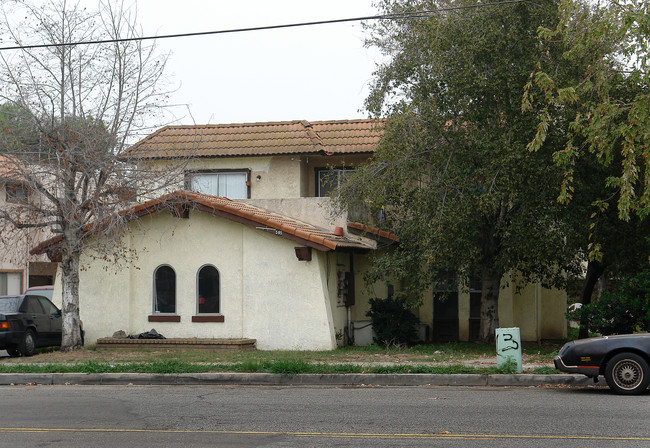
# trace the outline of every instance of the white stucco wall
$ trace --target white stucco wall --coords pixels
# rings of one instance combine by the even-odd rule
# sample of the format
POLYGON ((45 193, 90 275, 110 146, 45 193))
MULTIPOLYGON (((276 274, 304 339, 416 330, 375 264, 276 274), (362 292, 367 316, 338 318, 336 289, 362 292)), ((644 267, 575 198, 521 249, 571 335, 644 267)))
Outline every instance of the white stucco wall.
POLYGON ((326 350, 335 348, 336 344, 328 294, 323 288, 321 265, 323 259, 314 253, 311 261, 297 261, 294 250, 295 244, 280 239, 272 235, 246 228, 244 240, 244 279, 250 279, 244 282, 244 333, 258 340, 258 349, 312 350, 326 350))
MULTIPOLYGON (((88 344, 94 343, 98 338, 111 336, 118 329, 134 335, 154 328, 166 337, 233 338, 255 338, 259 349, 287 349, 314 350, 331 349, 336 346, 330 299, 323 276, 326 270, 322 264, 327 259, 315 251, 311 262, 299 261, 294 252, 295 242, 218 217, 192 210, 190 219, 178 219, 165 211, 151 217, 145 217, 131 224, 130 247, 137 250, 137 259, 132 266, 105 270, 103 263, 84 256, 82 263, 89 268, 80 273, 80 310, 88 344), (220 274, 221 313, 225 322, 192 322, 192 316, 196 314, 196 277, 200 268, 207 264, 215 266, 220 274), (161 265, 169 265, 176 271, 176 314, 180 316, 180 322, 149 322, 148 318, 153 312, 153 277, 155 269, 161 265)), ((60 305, 60 280, 54 299, 60 305)))

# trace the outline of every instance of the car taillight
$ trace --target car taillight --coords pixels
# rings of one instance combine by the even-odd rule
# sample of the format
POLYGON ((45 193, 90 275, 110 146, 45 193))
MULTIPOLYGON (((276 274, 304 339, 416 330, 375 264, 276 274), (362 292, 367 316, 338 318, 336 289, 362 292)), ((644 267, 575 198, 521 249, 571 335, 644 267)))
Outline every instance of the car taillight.
POLYGON ((5 329, 10 329, 11 325, 10 326, 10 322, 5 321, 1 321, 0 324, 0 330, 5 329))

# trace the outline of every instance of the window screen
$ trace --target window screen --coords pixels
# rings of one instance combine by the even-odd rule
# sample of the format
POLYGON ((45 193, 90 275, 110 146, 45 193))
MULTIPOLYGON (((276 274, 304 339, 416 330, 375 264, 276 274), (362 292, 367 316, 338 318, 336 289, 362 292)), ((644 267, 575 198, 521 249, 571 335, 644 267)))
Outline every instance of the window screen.
POLYGON ((244 199, 248 198, 248 188, 246 184, 247 180, 247 172, 220 172, 216 173, 195 173, 190 176, 190 189, 202 193, 217 196, 225 197, 231 199, 244 199))
POLYGON ((21 293, 21 273, 4 272, 0 272, 0 295, 15 295, 21 293))

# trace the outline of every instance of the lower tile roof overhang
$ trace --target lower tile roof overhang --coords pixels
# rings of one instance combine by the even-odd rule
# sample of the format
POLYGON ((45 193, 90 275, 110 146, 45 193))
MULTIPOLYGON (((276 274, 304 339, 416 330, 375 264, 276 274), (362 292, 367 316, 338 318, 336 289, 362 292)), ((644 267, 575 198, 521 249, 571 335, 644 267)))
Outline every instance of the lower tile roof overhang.
POLYGON ((358 235, 362 235, 368 238, 375 240, 380 243, 385 244, 391 244, 399 241, 397 235, 387 231, 379 229, 379 228, 356 222, 351 222, 347 223, 348 231, 358 235))
MULTIPOLYGON (((283 238, 320 251, 367 252, 375 248, 359 240, 347 238, 296 220, 263 210, 253 206, 225 198, 207 195, 189 191, 179 190, 115 213, 126 222, 157 213, 167 208, 175 216, 179 218, 189 218, 190 210, 194 209, 230 220, 283 238)), ((60 261, 62 236, 59 235, 43 242, 29 251, 32 255, 46 253, 52 261, 60 261)), ((92 223, 85 227, 85 236, 90 236, 101 233, 102 223, 92 223)))

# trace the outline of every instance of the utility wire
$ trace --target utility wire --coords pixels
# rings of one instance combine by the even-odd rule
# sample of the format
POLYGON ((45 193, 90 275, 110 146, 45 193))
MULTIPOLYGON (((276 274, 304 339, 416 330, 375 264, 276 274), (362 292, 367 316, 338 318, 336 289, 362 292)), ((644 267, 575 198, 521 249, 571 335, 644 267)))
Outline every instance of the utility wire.
POLYGON ((531 0, 506 0, 498 2, 469 5, 414 12, 370 16, 353 18, 328 20, 298 23, 233 29, 201 32, 173 34, 167 35, 98 40, 66 43, 58 43, 27 45, 19 45, 7 47, 0 47, 0 51, 27 49, 33 49, 53 47, 62 47, 82 45, 88 45, 164 39, 188 37, 258 31, 321 25, 340 23, 375 20, 391 20, 425 18, 440 13, 468 9, 473 9, 526 2, 531 0))

